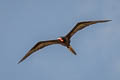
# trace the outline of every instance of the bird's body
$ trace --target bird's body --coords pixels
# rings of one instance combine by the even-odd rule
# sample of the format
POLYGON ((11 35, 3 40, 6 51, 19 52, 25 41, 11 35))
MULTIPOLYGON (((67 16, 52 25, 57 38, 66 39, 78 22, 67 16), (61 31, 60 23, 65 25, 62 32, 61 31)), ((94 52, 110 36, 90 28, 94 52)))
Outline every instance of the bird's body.
POLYGON ((58 37, 60 38, 56 38, 63 43, 60 43, 64 46, 69 46, 70 42, 70 39, 69 39, 65 37, 58 37))
POLYGON ((78 31, 88 26, 93 24, 107 22, 112 20, 99 20, 97 21, 86 21, 77 23, 77 25, 66 35, 62 37, 60 37, 55 40, 41 41, 36 44, 33 48, 28 51, 28 52, 18 63, 22 62, 24 60, 33 53, 38 50, 50 45, 55 44, 60 44, 66 47, 75 55, 76 55, 76 52, 75 51, 70 44, 71 41, 70 40, 73 35, 78 31))

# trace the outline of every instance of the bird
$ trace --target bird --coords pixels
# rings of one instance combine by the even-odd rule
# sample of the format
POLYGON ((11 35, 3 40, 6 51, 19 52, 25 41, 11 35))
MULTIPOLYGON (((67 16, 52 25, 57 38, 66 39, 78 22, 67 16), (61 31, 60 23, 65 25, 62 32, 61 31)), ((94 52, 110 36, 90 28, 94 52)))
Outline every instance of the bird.
POLYGON ((72 53, 75 55, 77 55, 77 54, 70 44, 71 40, 71 38, 74 34, 80 30, 81 30, 86 27, 92 25, 92 24, 101 23, 112 21, 113 20, 96 20, 92 21, 88 21, 78 22, 72 30, 66 35, 62 37, 60 37, 54 40, 52 40, 40 41, 28 51, 25 55, 18 63, 19 64, 20 63, 33 53, 39 50, 40 49, 41 49, 47 46, 55 44, 59 44, 68 48, 71 52, 72 53))

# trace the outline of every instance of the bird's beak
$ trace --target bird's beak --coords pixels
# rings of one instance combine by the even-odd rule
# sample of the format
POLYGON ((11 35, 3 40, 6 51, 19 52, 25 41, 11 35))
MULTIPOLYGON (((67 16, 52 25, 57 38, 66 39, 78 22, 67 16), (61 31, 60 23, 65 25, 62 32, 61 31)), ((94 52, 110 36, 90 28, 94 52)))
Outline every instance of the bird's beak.
POLYGON ((71 45, 67 47, 74 55, 77 55, 75 51, 74 50, 71 45))

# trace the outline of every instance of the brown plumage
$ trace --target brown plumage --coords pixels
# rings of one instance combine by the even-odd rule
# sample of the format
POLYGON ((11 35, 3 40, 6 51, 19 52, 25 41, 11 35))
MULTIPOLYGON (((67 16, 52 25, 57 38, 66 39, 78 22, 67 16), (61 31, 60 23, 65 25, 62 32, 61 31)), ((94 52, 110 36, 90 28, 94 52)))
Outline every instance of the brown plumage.
POLYGON ((37 43, 34 47, 30 49, 27 53, 18 63, 20 63, 21 62, 33 53, 40 49, 45 47, 49 45, 61 43, 59 40, 50 40, 48 41, 41 41, 37 43))
POLYGON ((76 24, 76 26, 65 36, 68 37, 70 39, 76 32, 90 25, 98 23, 108 22, 112 20, 99 20, 97 21, 90 21, 80 22, 76 24))
POLYGON ((107 22, 112 20, 99 20, 97 21, 89 21, 79 22, 66 36, 58 38, 57 40, 53 40, 43 41, 38 42, 33 48, 28 51, 28 52, 18 63, 22 62, 24 60, 33 53, 38 50, 50 45, 55 44, 60 44, 67 47, 75 56, 76 54, 76 52, 75 51, 70 44, 70 40, 73 35, 78 31, 88 26, 93 24, 107 22))

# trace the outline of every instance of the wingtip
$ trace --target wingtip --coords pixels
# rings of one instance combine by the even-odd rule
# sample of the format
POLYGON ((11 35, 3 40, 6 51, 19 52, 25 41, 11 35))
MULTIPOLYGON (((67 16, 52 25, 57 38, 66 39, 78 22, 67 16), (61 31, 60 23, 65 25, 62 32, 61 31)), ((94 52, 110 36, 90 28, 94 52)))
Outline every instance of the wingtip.
MULTIPOLYGON (((95 21, 95 23, 102 23, 111 21, 113 20, 97 20, 99 21, 95 21)), ((94 22, 94 21, 93 20, 93 22, 94 22)))
POLYGON ((24 59, 24 57, 17 63, 17 64, 21 63, 24 59))
POLYGON ((16 64, 20 64, 22 61, 21 60, 16 64))
POLYGON ((105 20, 105 22, 108 22, 113 20, 105 20))
POLYGON ((21 62, 16 63, 19 64, 21 62))
POLYGON ((97 21, 100 22, 108 22, 113 20, 99 20, 101 21, 97 21))

